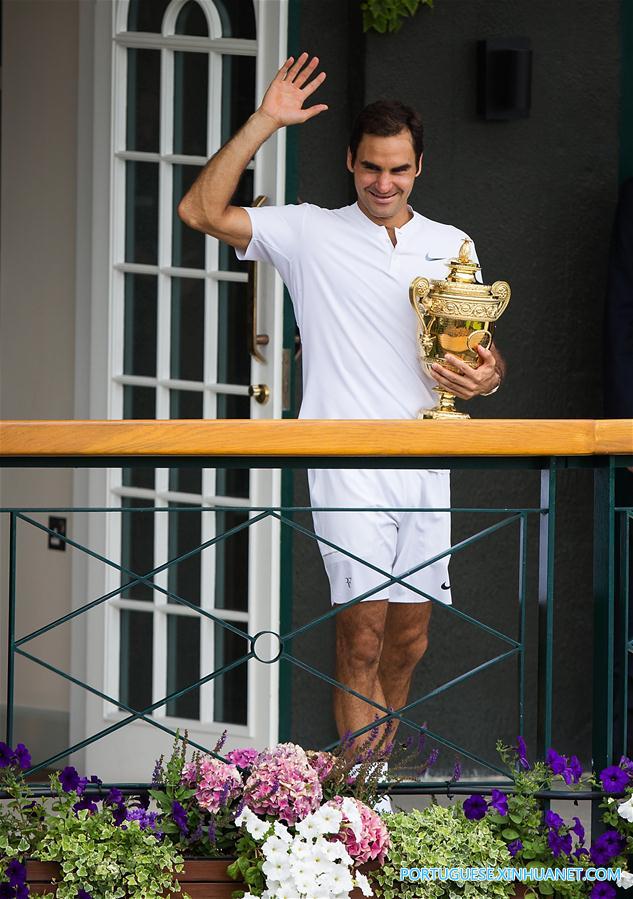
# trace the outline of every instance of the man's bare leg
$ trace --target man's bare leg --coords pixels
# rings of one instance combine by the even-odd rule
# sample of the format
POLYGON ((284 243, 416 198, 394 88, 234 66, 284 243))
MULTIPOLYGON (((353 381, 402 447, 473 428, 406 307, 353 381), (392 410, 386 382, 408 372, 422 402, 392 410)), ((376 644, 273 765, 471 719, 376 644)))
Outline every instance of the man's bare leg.
MULTIPOLYGON (((385 698, 378 675, 387 615, 388 600, 365 601, 342 611, 336 616, 336 635, 337 681, 385 707, 385 698)), ((337 688, 334 694, 334 710, 337 727, 341 737, 373 723, 376 717, 384 714, 373 706, 337 688)))
POLYGON ((385 624, 383 645, 379 663, 378 678, 387 706, 396 710, 404 706, 407 702, 413 672, 426 651, 428 644, 428 630, 432 608, 432 602, 423 603, 389 603, 385 624))

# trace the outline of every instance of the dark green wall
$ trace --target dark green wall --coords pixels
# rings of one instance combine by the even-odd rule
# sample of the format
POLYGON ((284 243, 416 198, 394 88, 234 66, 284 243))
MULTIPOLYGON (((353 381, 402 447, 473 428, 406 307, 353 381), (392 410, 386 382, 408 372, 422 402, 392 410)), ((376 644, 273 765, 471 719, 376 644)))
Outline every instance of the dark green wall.
MULTIPOLYGON (((355 3, 307 0, 301 3, 301 47, 318 54, 329 77, 321 93, 330 110, 299 131, 299 199, 333 207, 348 203, 351 185, 343 163, 351 118, 359 103, 395 96, 421 109, 426 129, 425 164, 412 199, 414 207, 428 217, 460 226, 474 236, 486 280, 509 279, 514 294, 497 336, 510 365, 507 381, 496 396, 471 403, 469 412, 479 418, 595 418, 602 414, 600 336, 608 243, 619 175, 621 56, 619 0, 476 0, 436 0, 434 12, 424 8, 395 35, 362 35, 355 3), (497 35, 530 37, 533 49, 532 114, 527 120, 488 124, 475 116, 476 40, 497 35)), ((561 748, 589 755, 592 542, 591 527, 591 481, 588 473, 566 472, 561 479, 560 549, 556 601, 556 670, 555 741, 561 748)), ((469 740, 477 751, 493 758, 495 738, 513 739, 515 668, 509 664, 468 687, 461 688, 417 717, 454 740, 469 740)), ((512 632, 516 620, 517 542, 515 531, 452 561, 453 596, 459 607, 512 632)), ((501 645, 480 637, 439 610, 434 615, 431 647, 416 679, 415 691, 425 691, 501 650, 501 645)), ((539 481, 537 473, 493 475, 461 472, 454 476, 454 505, 539 505, 539 481)), ((293 736, 306 744, 322 743, 333 733, 329 716, 329 690, 300 675, 293 684, 293 736)), ((296 622, 328 607, 328 591, 316 548, 298 540, 295 546, 293 606, 296 622)), ((332 671, 333 635, 330 627, 302 648, 310 661, 332 671)), ((482 518, 454 516, 454 536, 459 538, 483 526, 482 518)), ((535 631, 535 570, 530 571, 532 645, 535 631)), ((296 502, 308 501, 302 476, 296 480, 296 502)), ((531 663, 530 702, 535 695, 534 667, 531 663)), ((534 722, 530 721, 527 736, 534 742, 534 722)), ((536 551, 535 530, 531 531, 531 551, 536 551)), ((447 769, 453 758, 444 754, 447 769)))

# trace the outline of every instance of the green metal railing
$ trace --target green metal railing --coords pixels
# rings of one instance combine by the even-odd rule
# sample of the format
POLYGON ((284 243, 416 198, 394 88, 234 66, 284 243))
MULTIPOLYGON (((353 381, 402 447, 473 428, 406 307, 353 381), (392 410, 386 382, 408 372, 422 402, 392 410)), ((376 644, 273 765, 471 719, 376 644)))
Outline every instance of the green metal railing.
MULTIPOLYGON (((308 507, 250 507, 248 520, 144 573, 136 572, 66 536, 59 537, 67 545, 116 570, 122 577, 122 585, 24 635, 16 634, 16 612, 19 601, 17 534, 18 522, 48 534, 55 533, 32 516, 37 513, 84 512, 121 515, 135 513, 157 514, 234 511, 245 512, 245 507, 200 507, 6 508, 0 510, 8 519, 9 550, 6 742, 14 743, 15 660, 19 656, 128 713, 121 720, 33 765, 31 775, 139 720, 176 737, 176 731, 151 715, 153 711, 255 659, 266 664, 285 663, 365 701, 376 709, 376 720, 351 736, 360 736, 379 724, 394 720, 415 732, 420 732, 498 776, 505 771, 472 750, 415 721, 410 714, 433 699, 509 659, 516 659, 518 672, 517 733, 524 733, 526 704, 526 611, 528 600, 528 520, 537 518, 539 531, 538 555, 538 741, 540 753, 552 743, 554 620, 557 483, 561 468, 593 467, 595 487, 594 526, 595 555, 593 749, 594 766, 598 769, 612 762, 626 745, 627 669, 633 643, 629 638, 630 545, 633 509, 615 506, 615 470, 631 461, 628 457, 583 458, 572 457, 492 459, 473 458, 365 460, 366 467, 394 467, 394 462, 409 467, 497 468, 541 469, 541 499, 539 507, 501 508, 455 508, 431 511, 503 516, 437 555, 395 576, 317 535, 296 521, 295 514, 310 511, 308 507), (241 656, 139 710, 103 692, 26 649, 29 643, 142 583, 245 640, 245 652, 241 656), (344 606, 335 606, 302 626, 282 629, 282 633, 246 634, 221 616, 156 583, 154 577, 253 526, 272 519, 293 532, 325 544, 368 566, 385 579, 375 588, 353 598, 344 606), (342 610, 395 583, 404 584, 410 591, 444 607, 446 613, 505 643, 505 650, 421 696, 415 697, 400 709, 389 709, 358 693, 301 659, 293 650, 293 642, 338 615, 342 610), (518 529, 518 634, 513 636, 431 596, 407 582, 408 577, 446 555, 454 556, 515 524, 518 529), (613 712, 616 609, 616 562, 619 558, 619 613, 623 635, 623 686, 620 713, 624 722, 623 746, 614 747, 613 712), (258 643, 264 636, 278 640, 278 652, 268 658, 258 653, 258 643), (616 519, 620 525, 620 543, 616 548, 616 519)), ((173 460, 149 458, 133 462, 158 466, 183 465, 182 457, 173 460)), ((113 460, 88 456, 81 464, 96 467, 110 467, 113 460)), ((439 783, 430 781, 407 787, 422 793, 437 790, 439 783)), ((279 463, 288 469, 305 464, 305 460, 289 457, 279 463)), ((322 511, 353 512, 359 509, 333 507, 322 511)), ((184 462, 208 467, 209 459, 184 462)), ((209 748, 193 741, 192 745, 207 752, 209 748)), ((469 786, 487 787, 485 779, 469 786)), ((398 509, 414 513, 432 510, 398 509)), ((232 463, 215 459, 216 465, 232 463)))

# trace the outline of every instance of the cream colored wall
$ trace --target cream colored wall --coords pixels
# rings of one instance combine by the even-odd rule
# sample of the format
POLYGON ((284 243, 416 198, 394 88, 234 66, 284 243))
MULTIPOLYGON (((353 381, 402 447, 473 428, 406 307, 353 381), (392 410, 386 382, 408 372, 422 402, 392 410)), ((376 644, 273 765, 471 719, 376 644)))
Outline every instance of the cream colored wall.
MULTIPOLYGON (((74 418, 74 367, 77 91, 79 0, 3 0, 1 159, 0 339, 0 418, 74 418)), ((23 633, 68 611, 70 607, 71 553, 48 551, 46 534, 20 523, 18 546, 18 633, 23 633)), ((33 740, 34 709, 47 710, 38 716, 49 731, 49 747, 62 723, 67 726, 69 691, 65 682, 30 663, 19 662, 17 673, 18 726, 33 740)), ((1 506, 66 506, 72 503, 72 472, 58 470, 5 470, 0 479, 1 506)), ((67 671, 70 657, 70 631, 68 625, 26 647, 67 671)), ((4 698, 7 593, 5 576, 0 581, 2 705, 4 698)), ((2 570, 6 573, 8 530, 6 516, 2 516, 2 570)))

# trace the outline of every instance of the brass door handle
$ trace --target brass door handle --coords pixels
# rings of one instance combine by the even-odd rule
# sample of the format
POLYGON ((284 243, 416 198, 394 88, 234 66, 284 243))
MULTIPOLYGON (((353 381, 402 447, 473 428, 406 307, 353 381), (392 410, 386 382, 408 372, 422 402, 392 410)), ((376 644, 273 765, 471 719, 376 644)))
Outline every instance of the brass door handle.
POLYGON ((267 403, 270 397, 270 389, 268 385, 264 384, 258 384, 254 385, 250 385, 248 389, 248 395, 256 400, 256 402, 263 405, 267 403))
MULTIPOLYGON (((266 359, 257 347, 269 345, 269 335, 257 333, 257 285, 258 277, 257 262, 251 261, 248 265, 248 313, 247 317, 248 339, 249 354, 260 362, 264 363, 266 359)), ((255 207, 259 207, 265 204, 268 198, 264 195, 258 195, 251 206, 255 207)), ((257 401, 266 402, 261 400, 257 401)))

